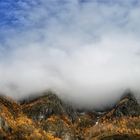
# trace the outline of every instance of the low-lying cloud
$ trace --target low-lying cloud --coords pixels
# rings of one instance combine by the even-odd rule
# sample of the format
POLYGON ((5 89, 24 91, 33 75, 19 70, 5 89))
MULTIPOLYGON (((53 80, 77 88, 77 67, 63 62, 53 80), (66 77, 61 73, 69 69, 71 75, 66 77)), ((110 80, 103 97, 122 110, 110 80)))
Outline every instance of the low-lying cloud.
POLYGON ((19 8, 20 9, 11 11, 11 15, 16 17, 12 24, 2 26, 0 36, 2 36, 0 46, 0 92, 17 99, 25 97, 31 94, 35 94, 42 90, 53 89, 62 98, 79 105, 87 106, 91 105, 95 107, 103 106, 110 104, 118 99, 126 89, 130 89, 136 92, 140 92, 140 42, 139 40, 140 30, 139 26, 140 22, 140 3, 134 0, 124 1, 119 1, 113 4, 110 0, 97 2, 96 0, 90 1, 66 0, 53 1, 35 0, 30 2, 21 0, 16 3, 19 8))

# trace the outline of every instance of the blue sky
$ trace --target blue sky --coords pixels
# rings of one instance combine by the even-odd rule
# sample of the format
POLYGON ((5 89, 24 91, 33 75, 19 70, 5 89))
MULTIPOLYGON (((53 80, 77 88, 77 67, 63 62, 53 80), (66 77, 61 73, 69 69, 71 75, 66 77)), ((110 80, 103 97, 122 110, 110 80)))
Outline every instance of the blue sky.
POLYGON ((0 90, 7 95, 17 98, 21 98, 35 92, 47 89, 53 89, 61 96, 67 96, 69 101, 71 98, 75 104, 78 101, 79 104, 87 105, 94 104, 96 107, 100 101, 104 105, 110 101, 117 100, 121 95, 123 91, 129 88, 135 91, 140 91, 138 84, 140 81, 140 55, 140 44, 139 40, 140 30, 140 0, 0 0, 0 80, 0 90), (79 103, 78 99, 79 95, 81 99, 79 103), (93 103, 93 100, 91 96, 95 98, 93 103))
MULTIPOLYGON (((46 14, 46 18, 50 18, 53 16, 59 15, 58 12, 62 12, 69 9, 70 8, 69 5, 76 5, 76 4, 80 7, 85 6, 87 2, 87 4, 98 4, 98 6, 103 5, 107 6, 114 5, 124 6, 125 9, 126 7, 128 11, 130 7, 131 8, 139 6, 139 1, 137 0, 123 0, 125 1, 117 0, 75 0, 69 1, 71 0, 46 0, 45 2, 42 0, 30 0, 32 1, 26 0, 1 0, 0 3, 0 18, 1 16, 0 22, 0 26, 1 28, 6 26, 13 27, 21 26, 19 27, 28 26, 31 24, 26 23, 26 19, 27 21, 29 17, 28 17, 30 13, 34 10, 38 10, 38 8, 46 8, 47 13, 46 14)), ((66 11, 69 12, 71 11, 66 11)), ((32 26, 33 22, 31 25, 32 26)), ((31 20, 30 22, 32 22, 31 20)))

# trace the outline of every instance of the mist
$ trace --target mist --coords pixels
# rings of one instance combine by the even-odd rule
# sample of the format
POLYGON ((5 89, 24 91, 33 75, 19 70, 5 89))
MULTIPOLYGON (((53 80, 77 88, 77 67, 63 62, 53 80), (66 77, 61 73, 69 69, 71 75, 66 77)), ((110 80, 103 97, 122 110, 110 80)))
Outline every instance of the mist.
MULTIPOLYGON (((140 2, 135 0, 119 1, 113 3, 111 0, 104 1, 88 0, 57 0, 36 0, 32 1, 24 0, 20 0, 14 3, 15 8, 10 9, 10 14, 6 13, 4 21, 6 21, 10 17, 14 17, 14 19, 10 18, 10 22, 0 22, 0 73, 0 92, 15 99, 19 99, 38 94, 46 90, 53 90, 60 98, 81 106, 91 106, 99 108, 113 103, 118 100, 126 89, 134 91, 136 97, 139 98, 140 88, 140 43, 139 39, 140 31, 140 2)), ((1 2, 0 3, 5 5, 10 3, 8 0, 7 3, 1 2)), ((4 12, 7 9, 3 9, 4 12)))

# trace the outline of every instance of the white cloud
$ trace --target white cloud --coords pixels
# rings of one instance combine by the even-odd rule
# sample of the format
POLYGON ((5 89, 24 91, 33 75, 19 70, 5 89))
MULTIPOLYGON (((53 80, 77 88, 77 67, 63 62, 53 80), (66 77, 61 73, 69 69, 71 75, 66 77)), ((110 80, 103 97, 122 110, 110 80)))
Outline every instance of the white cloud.
POLYGON ((5 93, 15 98, 19 98, 27 96, 31 93, 35 93, 42 90, 49 89, 56 90, 61 97, 83 106, 92 105, 96 107, 103 106, 116 100, 120 97, 125 89, 129 88, 135 91, 139 91, 140 89, 138 84, 140 81, 140 44, 138 36, 140 35, 139 28, 140 16, 139 7, 132 5, 130 0, 130 5, 120 2, 114 4, 108 3, 89 2, 80 4, 77 1, 67 2, 59 4, 54 1, 48 1, 40 0, 38 5, 34 2, 33 6, 29 6, 28 2, 20 3, 18 4, 22 7, 20 11, 17 15, 18 21, 24 25, 24 26, 20 32, 20 28, 15 28, 12 32, 10 31, 5 37, 6 42, 1 44, 0 54, 1 58, 0 63, 0 90, 5 93), (5 52, 3 57, 2 52, 5 52), (26 11, 23 10, 25 7, 26 11))

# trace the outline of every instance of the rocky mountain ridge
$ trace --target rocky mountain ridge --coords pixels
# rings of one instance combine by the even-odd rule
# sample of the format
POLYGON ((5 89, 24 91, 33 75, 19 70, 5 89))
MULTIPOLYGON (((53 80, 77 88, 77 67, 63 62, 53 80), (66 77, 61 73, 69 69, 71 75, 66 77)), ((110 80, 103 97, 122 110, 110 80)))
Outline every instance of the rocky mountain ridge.
POLYGON ((7 97, 0 96, 0 139, 3 140, 34 140, 117 140, 121 139, 126 140, 136 140, 140 139, 140 106, 135 98, 131 93, 125 94, 125 96, 121 98, 119 102, 112 108, 103 112, 99 112, 86 110, 82 111, 83 110, 78 110, 60 100, 57 95, 51 92, 46 92, 41 96, 34 98, 27 99, 17 102, 7 97))

